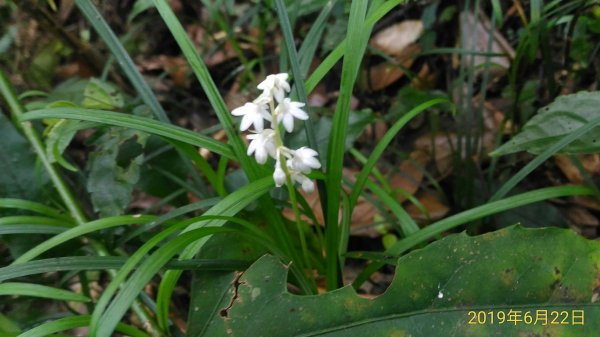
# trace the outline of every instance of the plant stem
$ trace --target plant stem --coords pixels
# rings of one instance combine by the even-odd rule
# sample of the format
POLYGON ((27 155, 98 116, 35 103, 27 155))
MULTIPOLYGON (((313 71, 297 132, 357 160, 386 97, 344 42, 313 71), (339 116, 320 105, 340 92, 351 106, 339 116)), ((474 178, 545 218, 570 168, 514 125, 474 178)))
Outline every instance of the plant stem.
MULTIPOLYGON (((0 93, 5 100, 11 112, 15 125, 19 126, 33 148, 69 212, 78 225, 84 225, 88 222, 83 212, 57 170, 46 155, 43 143, 40 139, 31 122, 25 122, 19 123, 19 118, 23 115, 24 110, 17 98, 13 88, 4 72, 0 70, 0 93)), ((144 328, 153 336, 159 336, 158 330, 155 329, 156 325, 148 314, 143 308, 140 303, 136 301, 132 304, 132 309, 139 318, 144 328)), ((100 242, 93 240, 89 240, 90 245, 94 248, 99 256, 110 256, 109 252, 105 246, 100 242)), ((116 270, 108 270, 108 273, 112 276, 116 275, 116 270)))
MULTIPOLYGON (((296 192, 294 188, 292 179, 287 164, 286 156, 278 149, 284 148, 279 126, 277 122, 277 114, 275 111, 275 105, 272 97, 269 102, 271 111, 272 125, 275 135, 275 140, 276 152, 279 157, 281 167, 285 174, 287 189, 295 219, 296 226, 300 240, 303 258, 306 267, 310 270, 312 269, 309 257, 304 231, 301 220, 301 215, 299 210, 296 196, 296 192)), ((316 285, 312 282, 313 289, 316 290, 316 285)), ((310 281, 314 281, 312 277, 309 277, 310 281)))

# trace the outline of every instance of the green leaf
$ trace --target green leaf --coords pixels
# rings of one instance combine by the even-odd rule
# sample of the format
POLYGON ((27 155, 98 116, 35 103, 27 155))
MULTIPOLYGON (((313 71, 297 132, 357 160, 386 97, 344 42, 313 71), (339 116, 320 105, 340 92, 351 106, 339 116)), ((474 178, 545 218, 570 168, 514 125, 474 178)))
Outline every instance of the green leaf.
MULTIPOLYGON (((47 322, 21 334, 17 337, 44 337, 57 332, 68 330, 80 327, 86 327, 89 323, 90 319, 90 315, 81 315, 77 316, 69 316, 53 321, 47 322)), ((134 337, 149 337, 146 333, 132 326, 127 325, 120 323, 116 326, 116 330, 126 335, 134 337)))
MULTIPOLYGON (((48 177, 43 170, 37 169, 39 166, 35 155, 26 139, 22 136, 4 114, 0 112, 0 199, 5 197, 25 199, 35 201, 41 201, 48 198, 44 193, 49 181, 48 177)), ((13 257, 17 257, 43 239, 43 237, 32 235, 27 237, 19 236, 3 237, 13 257)), ((13 211, 0 210, 0 214, 12 213, 13 211)))
POLYGON ((229 295, 222 302, 205 334, 211 336, 293 336, 409 336, 418 337, 441 336, 511 336, 540 335, 552 337, 593 335, 600 330, 600 305, 591 303, 594 287, 597 283, 597 265, 600 260, 600 244, 580 237, 571 231, 559 229, 527 229, 512 227, 500 231, 475 237, 460 234, 452 235, 398 259, 396 276, 386 293, 374 299, 360 298, 349 286, 332 292, 315 296, 296 296, 287 291, 287 268, 274 257, 265 256, 251 266, 231 288, 229 295), (501 311, 505 314, 511 309, 534 313, 538 310, 548 310, 548 325, 503 323, 471 325, 469 311, 493 312, 495 316, 501 311), (569 324, 573 310, 583 310, 585 324, 551 325, 551 311, 569 311, 569 324))
POLYGON ((75 166, 69 163, 62 155, 78 131, 95 126, 95 123, 61 119, 47 128, 46 148, 46 154, 51 163, 57 163, 69 170, 75 172, 78 170, 75 166))
MULTIPOLYGON (((0 268, 0 282, 31 275, 53 272, 66 271, 100 270, 115 269, 121 268, 128 260, 126 257, 102 256, 104 257, 90 256, 79 256, 75 257, 66 257, 45 259, 37 260, 15 265, 0 268)), ((165 269, 205 270, 216 271, 222 271, 241 270, 248 266, 247 261, 216 259, 195 259, 186 261, 172 260, 165 265, 165 269)))
MULTIPOLYGON (((351 148, 355 141, 362 133, 365 127, 371 123, 374 119, 373 111, 367 110, 360 110, 349 112, 348 129, 344 147, 346 151, 351 148)), ((317 146, 316 149, 318 151, 320 158, 327 158, 327 153, 332 124, 331 118, 324 116, 318 119, 318 121, 313 123, 317 146)), ((303 132, 297 132, 292 135, 287 143, 292 148, 298 148, 302 146, 306 146, 306 138, 303 132)))
POLYGON ((69 291, 36 284, 19 283, 13 282, 9 282, 0 284, 0 296, 29 296, 67 301, 84 302, 88 302, 91 300, 86 296, 69 291))
POLYGON ((233 154, 229 146, 214 139, 209 137, 186 129, 147 118, 102 110, 94 110, 62 107, 62 108, 45 109, 28 112, 21 117, 21 121, 49 118, 58 118, 82 120, 129 128, 163 137, 163 138, 177 140, 187 144, 205 148, 212 152, 219 154, 233 160, 233 154))
POLYGON ((135 130, 118 128, 112 128, 95 141, 97 148, 90 156, 88 163, 89 169, 89 175, 86 188, 91 195, 91 200, 95 210, 102 217, 121 215, 131 201, 133 188, 139 178, 139 171, 144 158, 143 154, 137 155, 129 160, 119 160, 123 146, 128 140, 135 139, 143 147, 145 143, 146 137, 135 130))
POLYGON ((86 108, 95 109, 112 110, 122 108, 124 105, 124 101, 123 96, 119 90, 112 85, 98 79, 92 78, 88 83, 84 90, 84 98, 81 104, 86 108))
MULTIPOLYGON (((600 104, 600 92, 582 92, 575 94, 558 97, 553 103, 539 110, 537 114, 526 123, 521 132, 508 142, 493 152, 492 155, 503 155, 520 151, 527 151, 534 154, 538 154, 558 142, 565 136, 590 123, 599 116, 598 111, 600 104)), ((598 124, 589 131, 579 136, 579 138, 563 148, 558 152, 569 154, 600 152, 600 126, 598 124)))
POLYGON ((19 198, 29 200, 38 200, 42 198, 41 191, 48 182, 48 177, 40 170, 35 170, 36 164, 36 157, 29 144, 23 136, 18 132, 10 121, 0 112, 0 155, 0 191, 0 197, 19 198))

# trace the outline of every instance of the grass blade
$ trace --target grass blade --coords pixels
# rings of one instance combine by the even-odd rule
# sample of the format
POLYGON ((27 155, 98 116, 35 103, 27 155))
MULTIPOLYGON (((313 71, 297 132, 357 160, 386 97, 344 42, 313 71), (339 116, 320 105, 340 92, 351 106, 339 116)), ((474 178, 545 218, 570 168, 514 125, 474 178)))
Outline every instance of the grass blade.
POLYGON ((0 284, 0 296, 28 296, 66 301, 83 302, 88 302, 91 300, 86 296, 69 291, 41 285, 24 283, 9 282, 0 284))
POLYGON ((490 199, 489 202, 495 201, 500 199, 507 195, 515 186, 540 165, 549 158, 574 141, 600 124, 600 117, 599 117, 582 126, 568 135, 564 137, 558 142, 549 147, 537 156, 508 180, 490 199))
POLYGON ((329 143, 327 163, 326 167, 327 173, 326 181, 327 191, 326 236, 327 282, 327 288, 331 290, 338 287, 338 279, 339 269, 337 254, 337 250, 339 246, 338 221, 343 164, 351 98, 354 85, 370 32, 369 28, 364 30, 364 23, 368 1, 354 1, 351 5, 347 36, 348 40, 348 48, 351 52, 345 53, 343 63, 339 97, 333 119, 333 123, 329 143))
MULTIPOLYGON (((306 92, 310 93, 325 76, 342 57, 345 54, 347 46, 347 37, 327 56, 306 81, 305 84, 306 92)), ((383 3, 372 11, 366 19, 364 23, 359 29, 370 32, 377 21, 378 21, 396 6, 406 1, 407 0, 392 0, 383 3)))
POLYGON ((51 217, 60 219, 71 220, 68 216, 55 209, 40 203, 26 200, 9 198, 0 198, 0 208, 11 208, 30 211, 51 217))
POLYGON ((21 121, 49 118, 54 118, 71 119, 95 122, 134 129, 170 139, 176 140, 188 144, 205 148, 213 152, 234 160, 234 156, 229 146, 210 137, 176 126, 164 123, 148 118, 102 110, 85 109, 75 108, 53 108, 51 109, 36 110, 27 113, 22 116, 21 121))
POLYGON ((122 318, 136 298, 146 285, 165 264, 174 256, 183 250, 188 246, 198 240, 217 233, 234 232, 236 230, 220 227, 210 227, 197 229, 180 235, 168 243, 162 246, 146 260, 124 285, 122 289, 98 321, 95 337, 110 337, 118 323, 122 318))
MULTIPOLYGON (((32 261, 21 264, 8 266, 0 268, 0 282, 31 275, 41 274, 51 272, 72 271, 119 269, 127 262, 128 257, 103 256, 99 257, 95 256, 79 256, 77 257, 65 257, 44 259, 32 261)), ((244 270, 249 264, 245 261, 231 260, 197 259, 187 261, 171 260, 163 268, 168 269, 201 270, 221 271, 244 270)))
MULTIPOLYGON (((17 336, 18 337, 45 337, 58 332, 82 327, 86 327, 89 323, 90 319, 90 315, 81 315, 77 316, 69 316, 42 324, 17 336)), ((149 337, 149 335, 142 331, 132 326, 121 323, 116 325, 116 330, 128 336, 135 337, 149 337)))
POLYGON ((350 196, 350 201, 351 207, 353 209, 367 180, 369 175, 375 166, 380 157, 396 135, 407 123, 419 114, 429 108, 435 105, 445 103, 451 103, 447 100, 443 99, 433 99, 417 106, 404 115, 396 122, 390 128, 378 143, 372 152, 360 173, 358 175, 350 196))
POLYGON ((209 73, 208 69, 196 50, 179 21, 165 0, 154 0, 155 5, 164 22, 180 47, 191 68, 199 81, 213 108, 222 126, 226 133, 233 150, 234 156, 229 158, 240 160, 239 161, 250 181, 254 181, 258 176, 258 170, 257 166, 246 154, 246 150, 239 133, 234 126, 231 116, 220 93, 209 73))
MULTIPOLYGON (((534 191, 527 192, 467 210, 436 222, 420 230, 412 235, 397 242, 391 247, 385 251, 385 255, 390 256, 399 256, 405 252, 419 244, 423 243, 446 231, 467 223, 487 216, 533 203, 554 198, 578 195, 592 195, 596 192, 591 188, 580 186, 561 186, 538 189, 534 191)), ((356 289, 374 272, 384 265, 381 263, 372 263, 358 276, 353 285, 356 289)))
POLYGON ((156 219, 156 216, 142 215, 129 215, 127 216, 120 216, 105 218, 93 221, 90 222, 81 226, 74 227, 43 242, 31 249, 16 259, 12 264, 20 264, 31 260, 43 253, 67 241, 92 232, 108 228, 130 224, 140 224, 147 223, 156 219))
MULTIPOLYGON (((299 101, 306 104, 304 110, 309 114, 309 110, 307 94, 303 84, 304 76, 300 66, 298 54, 296 49, 291 26, 286 7, 283 0, 275 0, 275 3, 287 53, 289 57, 293 76, 295 84, 294 87, 296 91, 299 101)), ((309 147, 313 149, 317 149, 317 143, 312 123, 309 119, 304 121, 304 125, 309 147)))

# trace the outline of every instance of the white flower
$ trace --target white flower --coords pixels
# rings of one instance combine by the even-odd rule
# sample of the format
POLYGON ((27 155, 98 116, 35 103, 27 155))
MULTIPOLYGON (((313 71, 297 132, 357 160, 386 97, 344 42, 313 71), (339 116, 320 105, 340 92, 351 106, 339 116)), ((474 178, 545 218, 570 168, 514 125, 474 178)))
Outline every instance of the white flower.
POLYGON ((292 171, 290 173, 292 181, 295 182, 299 183, 304 191, 308 193, 312 193, 314 190, 314 185, 313 181, 301 173, 292 171))
POLYGON ((275 110, 276 119, 278 123, 282 122, 285 128, 288 132, 292 132, 294 127, 294 117, 303 120, 307 120, 309 117, 307 113, 301 109, 305 104, 300 102, 292 102, 289 98, 285 98, 282 102, 281 101, 275 110))
POLYGON ((276 160, 275 169, 273 174, 273 178, 277 187, 281 187, 286 181, 286 177, 285 173, 281 167, 281 163, 280 163, 279 159, 276 160))
POLYGON ((259 164, 264 164, 267 160, 267 155, 274 157, 276 152, 275 147, 275 143, 274 138, 275 134, 274 130, 270 129, 264 129, 263 131, 258 133, 252 134, 245 136, 251 141, 248 147, 247 154, 249 156, 254 153, 256 160, 259 164))
POLYGON ((285 92, 290 92, 291 89, 289 84, 287 81, 288 77, 288 73, 278 73, 280 74, 268 75, 264 81, 260 83, 257 87, 259 90, 263 90, 263 95, 270 96, 274 97, 277 102, 281 102, 285 96, 285 92))
POLYGON ((258 99, 253 102, 247 102, 244 106, 234 109, 231 113, 235 116, 243 116, 240 126, 240 131, 246 131, 253 123, 256 131, 262 131, 264 127, 264 123, 263 119, 271 120, 269 113, 268 114, 266 103, 265 105, 262 99, 258 99))
POLYGON ((315 150, 307 147, 301 147, 293 152, 293 158, 288 161, 288 166, 293 170, 301 172, 305 174, 310 173, 311 169, 317 169, 321 168, 321 164, 317 158, 318 154, 315 150))

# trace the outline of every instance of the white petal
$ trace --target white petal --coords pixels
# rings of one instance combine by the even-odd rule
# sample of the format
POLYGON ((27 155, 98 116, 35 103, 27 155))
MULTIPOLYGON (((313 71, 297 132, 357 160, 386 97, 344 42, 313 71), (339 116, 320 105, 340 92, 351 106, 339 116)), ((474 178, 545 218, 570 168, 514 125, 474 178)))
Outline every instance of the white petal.
POLYGON ((294 121, 293 116, 289 114, 285 114, 283 117, 283 124, 286 131, 290 133, 293 131, 294 127, 294 121))
POLYGON ((277 102, 282 102, 283 98, 284 100, 284 95, 285 95, 283 90, 279 89, 274 89, 273 92, 274 98, 275 98, 277 102))
POLYGON ((255 151, 257 146, 256 141, 251 141, 249 145, 247 150, 247 154, 248 156, 252 155, 255 151))
POLYGON ((279 167, 276 167, 275 172, 274 170, 273 176, 275 183, 277 187, 280 187, 285 183, 286 179, 284 171, 279 167))
POLYGON ((309 117, 307 113, 303 110, 299 108, 294 108, 294 107, 290 109, 290 114, 291 114, 295 117, 301 120, 307 120, 309 117))
POLYGON ((255 156, 256 160, 259 164, 263 164, 266 163, 267 157, 267 153, 265 149, 263 148, 257 148, 255 156))
POLYGON ((303 181, 301 185, 303 190, 308 193, 312 193, 314 190, 314 185, 313 181, 307 179, 303 181))
POLYGON ((240 126, 240 131, 244 131, 248 129, 252 123, 252 116, 247 114, 243 116, 240 126))
POLYGON ((253 123, 256 130, 256 131, 260 132, 264 131, 263 130, 264 125, 263 118, 259 113, 256 113, 252 115, 253 117, 253 123))
POLYGON ((249 104, 247 102, 244 106, 240 107, 237 108, 232 111, 232 115, 237 116, 241 116, 245 115, 247 110, 247 106, 245 105, 249 104))

